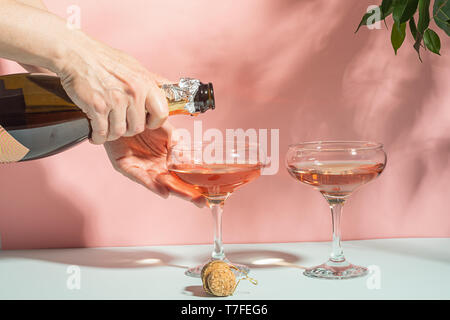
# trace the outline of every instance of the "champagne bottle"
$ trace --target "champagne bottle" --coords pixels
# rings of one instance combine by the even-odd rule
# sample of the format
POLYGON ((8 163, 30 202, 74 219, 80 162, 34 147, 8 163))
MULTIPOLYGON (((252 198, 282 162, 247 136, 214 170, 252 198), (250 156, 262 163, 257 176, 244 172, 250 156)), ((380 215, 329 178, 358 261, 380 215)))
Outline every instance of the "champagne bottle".
MULTIPOLYGON (((64 90, 58 77, 41 74, 29 74, 25 73, 0 76, 0 163, 24 161, 38 159, 59 153, 73 146, 90 137, 91 131, 90 125, 85 113, 74 104, 64 90)), ((181 114, 192 115, 197 115, 215 107, 214 93, 212 83, 204 84, 198 80, 186 78, 182 78, 178 84, 161 85, 161 89, 165 92, 169 108, 169 115, 181 114)))

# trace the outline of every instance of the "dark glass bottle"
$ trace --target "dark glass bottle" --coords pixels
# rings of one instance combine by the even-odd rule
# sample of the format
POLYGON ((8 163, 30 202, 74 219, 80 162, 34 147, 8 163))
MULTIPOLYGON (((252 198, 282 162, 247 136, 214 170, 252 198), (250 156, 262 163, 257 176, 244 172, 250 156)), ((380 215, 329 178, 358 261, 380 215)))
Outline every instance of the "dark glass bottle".
MULTIPOLYGON (((12 75, 0 76, 0 162, 13 162, 37 159, 59 153, 71 147, 88 138, 91 133, 89 121, 85 115, 71 100, 64 90, 58 77, 40 74, 14 74, 12 75)), ((164 85, 160 88, 166 93, 169 107, 169 115, 181 114, 190 115, 196 115, 215 108, 214 91, 211 83, 204 84, 197 80, 184 78, 177 84, 164 85)))

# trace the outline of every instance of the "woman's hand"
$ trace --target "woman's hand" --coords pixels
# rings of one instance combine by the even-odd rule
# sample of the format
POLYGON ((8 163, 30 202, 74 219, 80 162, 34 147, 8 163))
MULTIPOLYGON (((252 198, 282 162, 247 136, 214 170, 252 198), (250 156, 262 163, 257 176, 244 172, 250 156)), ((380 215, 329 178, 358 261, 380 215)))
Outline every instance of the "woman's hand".
POLYGON ((200 207, 205 206, 205 201, 202 195, 194 188, 171 175, 168 171, 166 161, 171 139, 172 126, 167 121, 160 129, 153 130, 147 129, 143 132, 133 137, 124 137, 114 141, 105 143, 104 145, 113 167, 118 171, 132 180, 144 186, 164 198, 167 198, 171 194, 175 195, 192 202, 200 207))
POLYGON ((82 35, 79 41, 77 41, 78 47, 72 50, 57 73, 65 90, 74 102, 78 106, 85 112, 90 120, 92 128, 92 136, 91 141, 95 144, 102 144, 108 141, 112 141, 124 136, 133 136, 142 132, 146 129, 156 129, 163 125, 168 116, 168 107, 165 93, 158 87, 168 81, 150 72, 131 56, 82 35))
POLYGON ((90 120, 93 131, 91 142, 98 144, 117 139, 123 136, 130 136, 143 132, 145 128, 154 129, 160 127, 165 121, 168 115, 167 101, 163 92, 158 86, 163 80, 143 67, 138 61, 126 54, 110 47, 91 38, 79 29, 67 27, 67 21, 47 11, 44 4, 38 0, 2 0, 0 14, 0 57, 13 60, 24 65, 37 66, 57 74, 62 80, 63 87, 71 98, 87 115, 90 120))

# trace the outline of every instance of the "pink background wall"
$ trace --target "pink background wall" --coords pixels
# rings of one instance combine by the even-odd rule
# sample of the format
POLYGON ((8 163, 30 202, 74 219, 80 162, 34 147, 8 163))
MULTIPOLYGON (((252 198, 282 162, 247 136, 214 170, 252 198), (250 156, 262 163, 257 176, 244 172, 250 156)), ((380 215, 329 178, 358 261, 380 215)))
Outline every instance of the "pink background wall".
MULTIPOLYGON (((327 206, 319 193, 291 179, 284 168, 284 156, 288 143, 322 139, 367 139, 385 142, 389 165, 381 177, 355 194, 346 207, 342 225, 344 240, 390 237, 450 237, 450 216, 447 203, 450 183, 450 41, 444 36, 442 58, 423 52, 424 63, 419 63, 410 36, 396 58, 390 45, 390 31, 362 29, 356 36, 353 32, 367 6, 381 1, 357 0, 247 0, 243 1, 177 0, 134 0, 130 1, 46 0, 50 10, 66 18, 68 5, 76 4, 81 7, 82 28, 91 35, 138 58, 149 69, 173 79, 186 75, 214 82, 218 109, 202 117, 204 128, 279 128, 281 164, 278 175, 263 177, 234 194, 226 205, 224 219, 224 243, 330 240, 331 224, 327 206)), ((212 223, 208 209, 201 209, 176 198, 163 200, 112 170, 103 148, 86 143, 57 156, 33 162, 0 166, 0 231, 3 249, 31 248, 211 243, 212 223)), ((192 129, 192 118, 177 117, 170 120, 177 126, 192 129)), ((2 63, 2 74, 20 71, 14 64, 2 63)))

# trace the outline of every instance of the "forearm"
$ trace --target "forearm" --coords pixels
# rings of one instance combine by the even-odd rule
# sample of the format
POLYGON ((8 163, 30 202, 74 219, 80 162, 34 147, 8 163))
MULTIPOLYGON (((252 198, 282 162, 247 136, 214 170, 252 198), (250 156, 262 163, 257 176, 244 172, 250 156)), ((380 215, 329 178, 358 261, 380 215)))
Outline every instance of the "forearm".
MULTIPOLYGON (((47 11, 49 11, 48 10, 45 4, 40 0, 15 0, 18 2, 37 8, 47 11)), ((23 63, 19 63, 21 66, 29 72, 34 73, 45 73, 50 74, 52 73, 48 70, 42 67, 24 64, 23 63)))
POLYGON ((15 2, 17 2, 28 5, 33 7, 42 9, 46 11, 48 11, 47 8, 43 2, 44 1, 38 0, 15 0, 15 2))
POLYGON ((39 0, 24 0, 20 1, 6 0, 0 0, 0 57, 16 61, 24 65, 39 66, 57 73, 64 67, 65 62, 78 41, 85 37, 81 31, 67 28, 65 20, 45 10, 45 6, 39 0))

